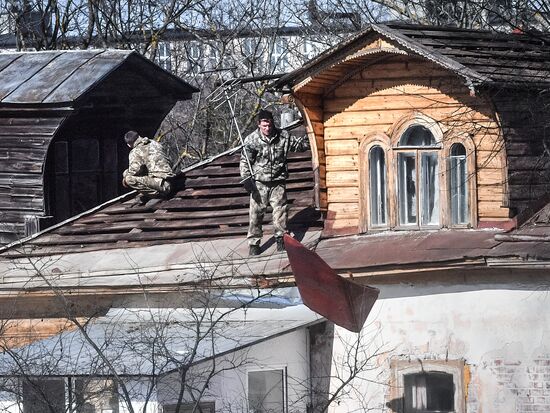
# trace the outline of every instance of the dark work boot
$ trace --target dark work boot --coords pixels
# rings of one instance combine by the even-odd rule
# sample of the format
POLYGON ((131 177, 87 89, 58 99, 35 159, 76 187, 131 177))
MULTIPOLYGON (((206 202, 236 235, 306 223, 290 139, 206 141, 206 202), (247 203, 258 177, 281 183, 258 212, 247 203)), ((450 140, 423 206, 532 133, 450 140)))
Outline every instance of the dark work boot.
POLYGON ((284 251, 285 251, 285 247, 283 238, 281 237, 276 239, 277 247, 277 251, 281 252, 284 251))
POLYGON ((261 254, 261 249, 259 245, 250 245, 249 248, 249 256, 256 256, 261 254))

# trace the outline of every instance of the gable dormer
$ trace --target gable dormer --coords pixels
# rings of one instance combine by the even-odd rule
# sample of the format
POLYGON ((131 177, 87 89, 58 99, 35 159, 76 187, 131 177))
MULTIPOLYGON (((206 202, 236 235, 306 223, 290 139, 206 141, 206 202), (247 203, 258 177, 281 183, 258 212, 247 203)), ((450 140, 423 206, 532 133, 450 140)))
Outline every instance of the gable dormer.
POLYGON ((398 26, 373 26, 321 55, 302 68, 280 79, 275 86, 289 87, 306 120, 311 140, 315 143, 320 205, 327 212, 325 230, 332 233, 353 233, 382 230, 495 227, 513 227, 515 217, 550 189, 546 162, 535 164, 545 154, 541 148, 544 136, 539 132, 543 115, 533 116, 544 104, 532 105, 532 98, 544 78, 539 60, 546 51, 526 36, 502 35, 486 32, 404 25, 398 26), (529 175, 530 191, 520 187, 520 178, 529 175), (527 70, 533 64, 539 71, 527 70), (521 154, 529 154, 529 159, 522 159, 521 154))
POLYGON ((8 242, 18 237, 30 234, 95 206, 122 193, 121 174, 127 163, 128 148, 120 141, 126 130, 135 129, 146 135, 153 135, 163 118, 178 100, 189 99, 196 89, 132 51, 112 50, 86 50, 82 51, 62 51, 6 53, 0 54, 0 161, 0 191, 2 198, 0 205, 0 243, 8 242))

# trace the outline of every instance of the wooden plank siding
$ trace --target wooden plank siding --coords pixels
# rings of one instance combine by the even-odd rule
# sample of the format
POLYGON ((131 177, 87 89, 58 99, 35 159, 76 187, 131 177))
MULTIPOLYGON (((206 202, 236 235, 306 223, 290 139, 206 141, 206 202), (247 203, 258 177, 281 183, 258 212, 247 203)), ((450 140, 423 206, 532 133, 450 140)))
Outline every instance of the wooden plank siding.
MULTIPOLYGON (((361 165, 360 144, 375 134, 385 134, 392 139, 397 124, 414 113, 420 113, 433 119, 441 126, 444 142, 460 141, 461 137, 471 140, 475 149, 477 175, 474 175, 479 196, 474 202, 480 222, 500 221, 509 218, 507 178, 505 172, 506 163, 504 141, 492 107, 483 96, 472 96, 462 80, 455 75, 433 64, 419 58, 397 55, 372 65, 355 74, 335 88, 325 85, 324 93, 318 89, 322 85, 314 78, 296 93, 310 115, 317 122, 319 118, 319 100, 322 100, 322 127, 316 124, 315 135, 318 143, 325 143, 317 149, 324 160, 326 171, 327 211, 325 227, 335 231, 357 232, 361 224, 360 197, 361 165)), ((447 182, 442 175, 439 180, 447 182)))
POLYGON ((0 175, 0 220, 3 231, 13 232, 21 235, 25 233, 25 216, 44 216, 44 201, 43 174, 44 163, 49 144, 53 138, 57 129, 66 118, 58 116, 48 117, 46 113, 38 111, 30 116, 4 117, 0 114, 0 161, 2 168, 0 175))

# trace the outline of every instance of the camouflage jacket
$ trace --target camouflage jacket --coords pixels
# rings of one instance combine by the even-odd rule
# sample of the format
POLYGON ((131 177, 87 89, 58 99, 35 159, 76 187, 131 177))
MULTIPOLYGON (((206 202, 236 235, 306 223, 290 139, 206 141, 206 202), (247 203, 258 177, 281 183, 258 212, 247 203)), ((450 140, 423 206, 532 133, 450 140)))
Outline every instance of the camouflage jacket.
POLYGON ((292 136, 285 130, 280 130, 275 128, 270 138, 265 136, 258 129, 245 138, 243 150, 240 161, 240 173, 243 178, 247 178, 251 175, 245 154, 247 154, 253 169, 252 173, 254 181, 267 182, 284 180, 288 177, 287 160, 288 151, 297 152, 304 151, 309 149, 309 142, 307 136, 301 137, 292 136))
POLYGON ((174 176, 171 165, 164 152, 162 145, 158 142, 145 137, 141 137, 136 140, 133 148, 130 152, 129 157, 129 166, 125 174, 137 176, 149 176, 163 179, 169 177, 174 176))

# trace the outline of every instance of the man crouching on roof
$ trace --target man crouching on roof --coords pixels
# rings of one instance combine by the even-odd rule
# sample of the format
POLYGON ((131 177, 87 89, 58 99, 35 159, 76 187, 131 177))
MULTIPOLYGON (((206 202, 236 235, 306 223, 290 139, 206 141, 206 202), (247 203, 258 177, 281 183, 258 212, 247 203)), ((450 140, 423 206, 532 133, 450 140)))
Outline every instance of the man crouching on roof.
POLYGON ((289 151, 299 152, 309 149, 309 142, 306 136, 302 137, 291 136, 286 130, 281 130, 275 127, 272 112, 265 110, 260 110, 258 117, 258 129, 245 138, 240 161, 240 172, 245 188, 250 194, 249 228, 248 233, 249 255, 253 256, 261 253, 260 243, 263 234, 262 223, 265 211, 269 204, 273 208, 272 217, 275 237, 278 251, 284 251, 283 235, 287 232, 287 202, 285 181, 288 176, 287 157, 289 151))
POLYGON ((138 190, 142 195, 141 201, 156 197, 166 197, 171 191, 171 186, 170 179, 174 177, 171 164, 166 156, 162 146, 159 142, 150 139, 146 137, 142 137, 135 131, 128 131, 124 136, 124 140, 131 150, 129 154, 129 167, 123 173, 123 186, 138 190))

